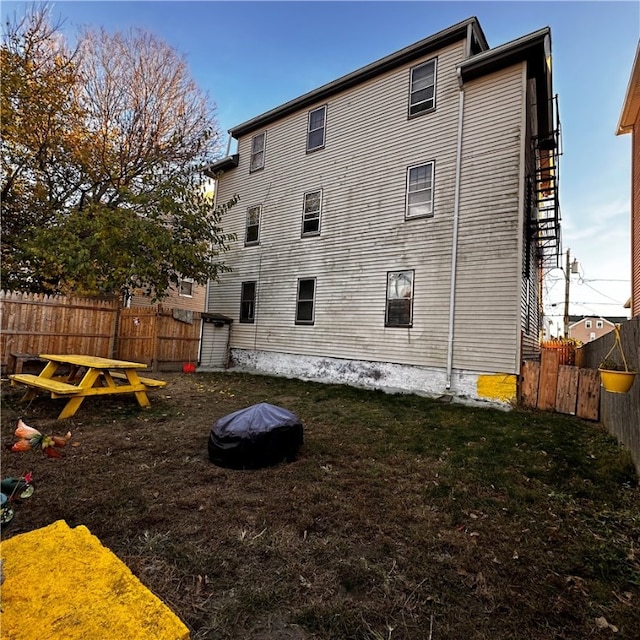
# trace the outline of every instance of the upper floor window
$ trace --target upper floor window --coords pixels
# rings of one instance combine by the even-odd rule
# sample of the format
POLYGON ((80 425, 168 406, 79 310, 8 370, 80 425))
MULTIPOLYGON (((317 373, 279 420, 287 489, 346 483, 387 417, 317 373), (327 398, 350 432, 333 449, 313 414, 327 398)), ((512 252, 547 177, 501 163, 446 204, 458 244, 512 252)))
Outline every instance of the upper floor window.
POLYGON ((420 165, 409 167, 407 171, 406 200, 406 210, 405 214, 406 218, 433 216, 433 185, 434 161, 420 165))
POLYGON ((390 327, 412 327, 412 308, 413 294, 414 270, 404 270, 387 272, 386 314, 385 321, 385 326, 390 327))
POLYGON ((242 283, 241 296, 240 314, 239 323, 254 323, 255 313, 256 289, 256 281, 248 281, 242 283))
POLYGON ((597 320, 596 323, 596 328, 598 329, 602 329, 604 325, 602 320, 597 320))
POLYGON ((259 205, 247 208, 246 228, 245 245, 259 244, 259 234, 261 211, 261 206, 259 205))
POLYGON ((295 324, 306 324, 310 325, 314 324, 314 308, 316 281, 314 277, 310 279, 298 279, 298 286, 295 324))
POLYGON ((585 320, 585 328, 590 329, 592 326, 592 321, 590 320, 585 320))
POLYGON ((254 172, 264 168, 265 159, 266 137, 266 132, 257 135, 252 138, 251 145, 250 172, 254 172))
POLYGON ((192 278, 186 278, 181 280, 180 279, 179 288, 179 295, 185 297, 193 297, 193 286, 194 282, 192 278))
POLYGON ((409 117, 435 109, 436 62, 434 58, 411 69, 410 91, 409 104, 409 117))
POLYGON ((326 114, 327 107, 325 105, 309 112, 308 119, 307 146, 307 151, 312 151, 318 149, 323 148, 325 144, 325 136, 326 114))
POLYGON ((320 225, 322 198, 322 189, 317 191, 309 192, 304 195, 303 215, 302 226, 302 235, 318 235, 320 232, 320 225))

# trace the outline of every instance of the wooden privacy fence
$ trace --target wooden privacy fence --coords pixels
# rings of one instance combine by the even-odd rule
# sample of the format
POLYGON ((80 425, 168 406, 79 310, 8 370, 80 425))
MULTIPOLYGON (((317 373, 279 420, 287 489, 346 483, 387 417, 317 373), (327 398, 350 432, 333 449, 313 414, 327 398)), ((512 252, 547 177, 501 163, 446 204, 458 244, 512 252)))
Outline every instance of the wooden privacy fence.
POLYGON ((12 354, 68 353, 108 357, 145 363, 156 371, 180 370, 184 363, 197 363, 201 328, 201 313, 169 308, 160 305, 151 307, 121 308, 117 299, 104 300, 0 291, 1 316, 0 345, 3 365, 7 365, 12 354))
POLYGON ((2 362, 6 364, 10 353, 78 353, 109 357, 113 351, 118 305, 117 300, 103 300, 0 291, 1 315, 0 347, 2 354, 2 362))
POLYGON ((120 310, 117 344, 117 353, 119 359, 145 363, 156 371, 180 370, 185 363, 197 363, 198 359, 201 328, 201 313, 168 308, 159 305, 155 307, 146 307, 126 308, 120 310))
MULTIPOLYGON (((633 385, 629 392, 625 394, 602 391, 601 397, 600 420, 607 430, 629 449, 633 457, 637 469, 640 476, 640 375, 637 375, 633 385)), ((620 324, 621 344, 630 369, 640 371, 640 314, 632 319, 620 324)), ((597 368, 614 344, 615 336, 613 331, 594 341, 587 343, 580 349, 581 361, 585 366, 597 368)))
POLYGON ((524 361, 521 374, 520 401, 522 406, 554 411, 596 421, 599 419, 600 381, 598 370, 561 364, 561 349, 542 349, 540 362, 534 361, 524 361))

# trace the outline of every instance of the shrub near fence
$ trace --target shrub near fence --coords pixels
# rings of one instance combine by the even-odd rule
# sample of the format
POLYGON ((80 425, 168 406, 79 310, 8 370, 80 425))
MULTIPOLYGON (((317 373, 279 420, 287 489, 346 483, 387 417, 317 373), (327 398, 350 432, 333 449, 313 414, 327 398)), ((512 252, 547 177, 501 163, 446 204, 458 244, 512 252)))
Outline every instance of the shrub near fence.
POLYGON ((1 317, 0 346, 2 357, 2 364, 6 367, 12 354, 73 353, 116 358, 144 363, 156 370, 165 371, 180 370, 184 363, 195 363, 198 359, 201 324, 201 313, 157 306, 128 309, 120 308, 118 300, 101 300, 89 298, 54 296, 12 292, 0 292, 1 317))

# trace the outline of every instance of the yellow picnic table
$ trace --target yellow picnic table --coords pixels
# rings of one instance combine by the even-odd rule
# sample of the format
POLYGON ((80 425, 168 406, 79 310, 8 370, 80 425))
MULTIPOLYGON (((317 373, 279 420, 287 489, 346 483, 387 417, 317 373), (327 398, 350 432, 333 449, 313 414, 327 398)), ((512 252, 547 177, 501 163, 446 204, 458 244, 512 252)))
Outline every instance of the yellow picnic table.
POLYGON ((87 396, 134 393, 138 404, 144 408, 151 406, 146 392, 151 388, 164 387, 167 382, 138 376, 138 371, 146 368, 146 364, 99 357, 68 354, 60 355, 42 354, 38 356, 47 362, 40 375, 24 374, 9 375, 12 385, 24 385, 29 388, 21 401, 29 401, 41 390, 50 392, 52 398, 68 398, 68 401, 59 415, 58 420, 73 416, 87 396), (63 364, 69 367, 69 372, 64 375, 55 375, 63 364))

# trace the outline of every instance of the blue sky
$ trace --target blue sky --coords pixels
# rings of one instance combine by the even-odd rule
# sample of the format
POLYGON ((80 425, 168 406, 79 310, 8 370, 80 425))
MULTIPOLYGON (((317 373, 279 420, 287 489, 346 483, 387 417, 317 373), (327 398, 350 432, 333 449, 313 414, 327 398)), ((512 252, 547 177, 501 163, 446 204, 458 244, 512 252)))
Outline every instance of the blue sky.
MULTIPOLYGON (((268 2, 128 2, 124 1, 92 2, 59 1, 52 4, 54 15, 67 19, 67 31, 81 25, 102 26, 111 31, 140 26, 155 33, 185 55, 194 78, 217 105, 218 122, 223 131, 470 16, 477 16, 491 48, 546 26, 551 28, 555 93, 559 94, 564 150, 560 170, 563 246, 580 262, 580 274, 571 277, 570 314, 629 315, 621 306, 630 296, 630 135, 615 136, 616 130, 640 34, 640 2, 576 2, 567 0, 551 2, 268 2)), ((547 279, 545 306, 555 324, 562 324, 565 279, 561 270, 551 272, 547 279)), ((15 10, 23 11, 26 3, 2 2, 3 17, 15 10)))

